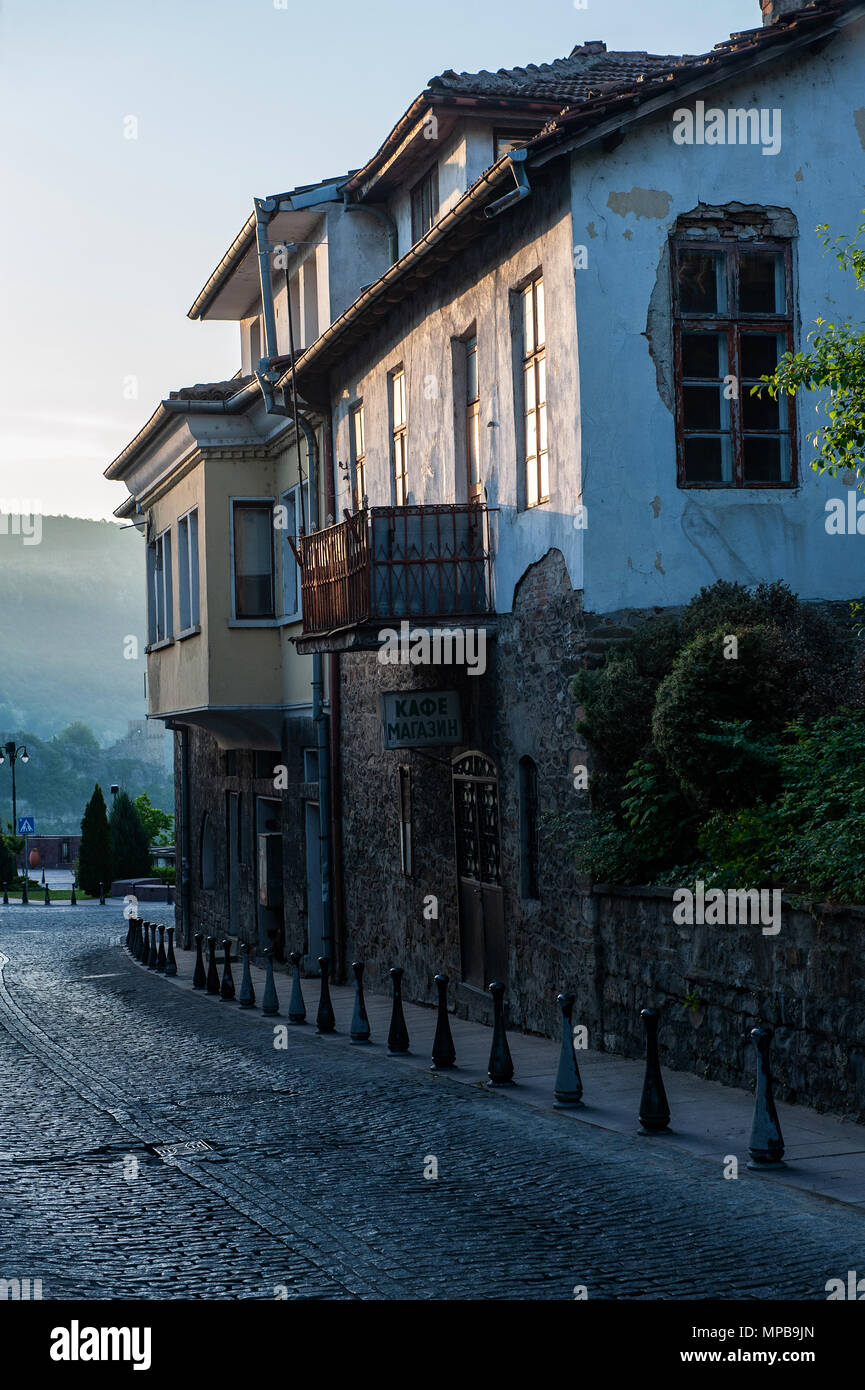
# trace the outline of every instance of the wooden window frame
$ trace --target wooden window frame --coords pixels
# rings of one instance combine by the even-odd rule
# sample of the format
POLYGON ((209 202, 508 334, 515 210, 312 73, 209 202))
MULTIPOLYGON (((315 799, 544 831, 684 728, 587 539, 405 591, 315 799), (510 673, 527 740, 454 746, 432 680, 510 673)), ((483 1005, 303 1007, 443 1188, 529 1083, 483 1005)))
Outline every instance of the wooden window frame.
POLYGON ((741 338, 743 333, 765 333, 783 336, 786 350, 794 351, 794 307, 792 245, 785 239, 701 238, 680 234, 670 238, 670 268, 672 295, 677 471, 677 487, 688 490, 737 491, 794 490, 798 485, 798 459, 796 418, 794 398, 783 397, 787 414, 786 428, 775 431, 747 430, 747 434, 787 435, 789 440, 790 480, 746 481, 744 475, 744 437, 742 401, 751 390, 752 380, 743 385, 741 370, 741 338), (737 395, 729 399, 732 479, 719 481, 689 481, 686 476, 682 344, 682 333, 725 335, 727 342, 727 372, 738 384, 737 395), (727 302, 725 311, 706 316, 684 312, 680 308, 678 267, 679 255, 683 250, 721 253, 724 257, 727 302), (785 279, 785 313, 739 314, 739 268, 742 253, 759 252, 782 253, 785 279))
POLYGON ((409 191, 412 245, 416 244, 436 222, 439 207, 438 164, 436 161, 409 191), (428 211, 424 206, 425 194, 428 194, 428 211))
POLYGON ((407 417, 406 381, 404 367, 400 366, 393 369, 389 375, 391 423, 392 430, 391 447, 391 468, 393 492, 393 502, 396 507, 408 505, 407 417), (402 381, 401 398, 402 411, 401 419, 397 419, 396 398, 397 384, 402 381))
POLYGON ((350 414, 350 454, 352 465, 352 505, 354 513, 360 511, 364 508, 364 499, 367 494, 366 469, 365 427, 364 402, 361 400, 352 407, 350 414), (358 451, 357 426, 360 421, 360 430, 362 449, 358 451))
POLYGON ((477 335, 474 333, 464 340, 465 364, 465 452, 467 501, 481 503, 483 492, 483 482, 481 476, 481 456, 479 418, 479 395, 478 344, 477 335), (471 477, 472 445, 473 439, 477 458, 477 481, 473 482, 471 477), (473 355, 474 359, 475 394, 471 397, 469 385, 470 380, 469 361, 473 355))
POLYGON ((549 435, 546 449, 540 448, 542 410, 545 418, 548 410, 546 391, 546 341, 545 336, 546 308, 544 299, 544 341, 538 341, 538 286, 544 287, 543 273, 538 273, 527 282, 518 293, 520 312, 520 334, 522 425, 522 439, 525 510, 549 503, 549 435), (529 351, 525 335, 525 315, 524 302, 527 295, 532 297, 532 345, 529 351), (535 454, 529 455, 529 420, 533 415, 535 424, 535 454), (530 409, 527 404, 526 380, 530 372, 533 378, 534 404, 530 409), (536 499, 530 502, 529 471, 533 465, 536 473, 536 499), (544 368, 544 391, 542 400, 539 385, 541 363, 544 368), (546 490, 542 487, 544 458, 546 462, 546 490))

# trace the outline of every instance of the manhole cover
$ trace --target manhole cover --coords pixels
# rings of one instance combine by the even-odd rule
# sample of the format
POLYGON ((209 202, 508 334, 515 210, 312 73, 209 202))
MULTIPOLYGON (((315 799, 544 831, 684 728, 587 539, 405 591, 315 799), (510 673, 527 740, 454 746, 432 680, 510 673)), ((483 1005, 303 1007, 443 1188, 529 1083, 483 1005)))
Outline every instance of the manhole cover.
POLYGON ((193 1140, 189 1141, 176 1141, 159 1145, 147 1145, 149 1150, 164 1160, 168 1160, 190 1156, 203 1152, 214 1152, 213 1146, 202 1140, 193 1140))

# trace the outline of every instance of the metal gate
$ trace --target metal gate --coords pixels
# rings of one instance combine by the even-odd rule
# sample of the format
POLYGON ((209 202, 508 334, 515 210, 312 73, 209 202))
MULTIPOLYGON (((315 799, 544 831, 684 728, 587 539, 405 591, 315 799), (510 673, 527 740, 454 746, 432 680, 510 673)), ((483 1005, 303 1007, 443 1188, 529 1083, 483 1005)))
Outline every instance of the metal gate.
POLYGON ((475 751, 458 756, 452 763, 452 772, 459 903, 462 977, 465 982, 483 989, 494 979, 506 983, 507 964, 502 893, 497 774, 495 764, 482 753, 475 751))

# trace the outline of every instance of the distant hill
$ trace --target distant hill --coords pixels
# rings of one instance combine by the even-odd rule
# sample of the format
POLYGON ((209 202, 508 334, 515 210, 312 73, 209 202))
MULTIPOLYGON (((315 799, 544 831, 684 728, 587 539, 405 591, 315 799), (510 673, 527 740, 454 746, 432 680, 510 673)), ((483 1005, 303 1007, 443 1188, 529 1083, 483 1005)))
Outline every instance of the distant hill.
POLYGON ((3 517, 0 532, 0 734, 5 739, 21 728, 48 739, 77 721, 83 721, 104 745, 126 736, 130 719, 142 718, 146 712, 144 688, 146 626, 145 611, 145 544, 138 530, 113 523, 61 516, 42 517, 42 542, 25 545, 23 536, 6 533, 13 518, 3 517), (138 637, 138 660, 124 659, 124 638, 138 637))

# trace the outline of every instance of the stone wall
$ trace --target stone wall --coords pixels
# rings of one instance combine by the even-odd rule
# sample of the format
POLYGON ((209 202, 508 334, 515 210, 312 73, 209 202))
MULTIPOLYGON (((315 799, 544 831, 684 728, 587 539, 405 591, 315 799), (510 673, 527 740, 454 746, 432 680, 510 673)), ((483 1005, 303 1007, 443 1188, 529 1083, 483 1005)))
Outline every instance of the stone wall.
MULTIPOLYGON (((755 1072, 750 1030, 761 1022, 774 1028, 773 1060, 779 1098, 865 1119, 865 908, 814 906, 810 912, 784 901, 781 928, 776 936, 764 935, 759 926, 681 926, 673 923, 672 889, 597 887, 581 894, 567 925, 567 947, 560 957, 558 985, 576 993, 575 1021, 587 1025, 590 1047, 632 1057, 644 1053, 640 1009, 650 1006, 662 1009, 660 1044, 662 1064, 736 1086, 749 1087, 755 1072)), ((557 1019, 553 998, 537 1001, 545 1017, 544 1032, 553 1033, 557 1019)))
POLYGON ((389 987, 388 967, 402 965, 407 998, 432 1002, 434 973, 443 969, 452 980, 459 1013, 487 1020, 491 1013, 487 994, 460 983, 461 967, 451 761, 462 752, 477 749, 495 762, 498 773, 501 855, 511 1017, 523 1027, 545 1029, 544 993, 558 988, 558 962, 567 941, 562 927, 572 914, 578 886, 563 828, 585 800, 573 787, 569 770, 580 749, 573 729, 576 712, 571 686, 583 637, 579 594, 572 589, 561 552, 553 550, 526 572, 515 594, 513 613, 497 616, 489 628, 486 674, 472 677, 461 667, 390 666, 378 663, 374 652, 341 656, 341 739, 345 912, 345 960, 364 959, 370 989, 389 987), (382 745, 381 694, 388 690, 458 689, 461 698, 464 740, 461 746, 387 752, 382 745), (530 756, 538 768, 540 816, 556 820, 560 832, 540 842, 539 899, 521 897, 519 762, 530 756), (398 769, 401 764, 411 769, 413 874, 404 876, 400 859, 398 769), (423 915, 426 898, 436 897, 438 918, 423 915))

